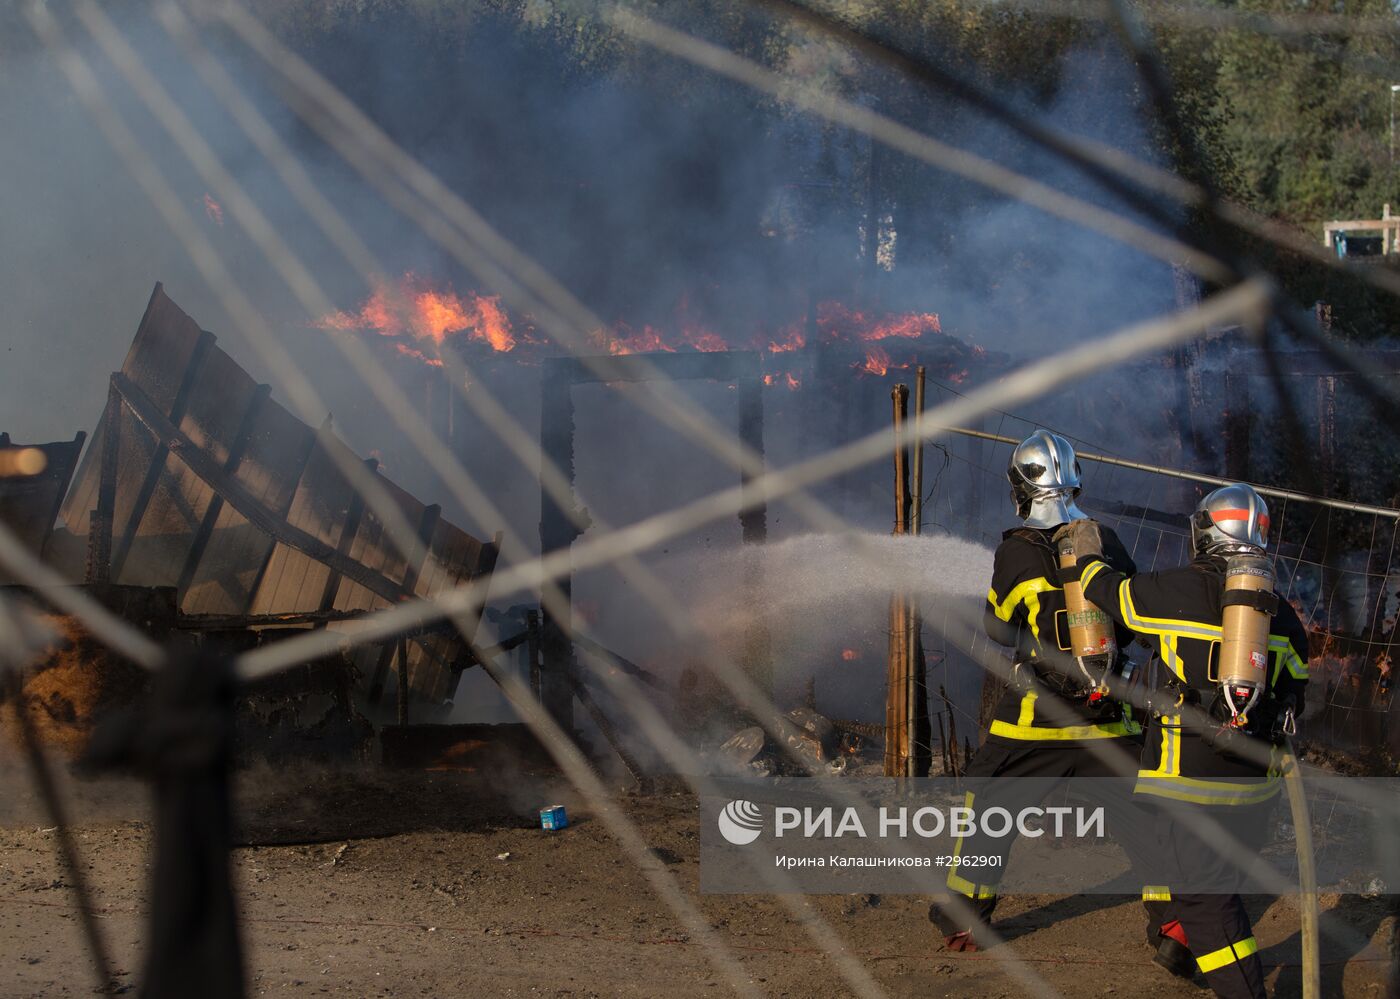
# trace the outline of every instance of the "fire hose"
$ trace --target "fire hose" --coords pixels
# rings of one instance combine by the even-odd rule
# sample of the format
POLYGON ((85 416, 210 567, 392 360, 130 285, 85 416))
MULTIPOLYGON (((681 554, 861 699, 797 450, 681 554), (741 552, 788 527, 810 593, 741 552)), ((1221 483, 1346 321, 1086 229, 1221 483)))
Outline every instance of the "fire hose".
POLYGON ((1299 895, 1302 953, 1302 994, 1305 999, 1321 999, 1319 941, 1319 922, 1317 880, 1309 813, 1299 763, 1290 743, 1285 742, 1281 760, 1285 786, 1295 833, 1295 845, 1299 868, 1299 895))

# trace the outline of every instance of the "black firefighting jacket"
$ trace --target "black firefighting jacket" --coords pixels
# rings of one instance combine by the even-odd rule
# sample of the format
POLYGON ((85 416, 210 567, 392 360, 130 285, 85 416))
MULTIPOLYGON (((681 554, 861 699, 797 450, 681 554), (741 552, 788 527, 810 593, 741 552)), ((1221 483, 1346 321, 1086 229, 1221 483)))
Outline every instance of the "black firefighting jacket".
MULTIPOLYGON (((1182 568, 1133 576, 1088 555, 1078 561, 1086 597, 1115 619, 1156 644, 1156 686, 1168 710, 1150 719, 1135 792, 1209 805, 1247 805, 1267 800, 1279 791, 1276 748, 1238 732, 1224 733, 1221 721, 1206 721, 1169 710, 1190 703, 1205 712, 1218 694, 1214 668, 1221 640, 1225 560, 1203 557, 1182 568), (1254 744, 1253 760, 1231 749, 1231 740, 1245 739, 1254 744), (1259 755, 1272 761, 1265 766, 1259 755)), ((1299 715, 1308 676, 1306 632, 1291 604, 1281 599, 1269 630, 1269 692, 1277 703, 1290 696, 1299 715)))
MULTIPOLYGON (((1049 663, 1058 659, 1060 671, 1071 666, 1067 614, 1053 538, 1054 530, 1023 527, 1007 531, 995 554, 992 580, 984 615, 985 630, 994 641, 1013 648, 1019 679, 1003 695, 996 708, 988 738, 1012 741, 1023 746, 1026 742, 1063 742, 1139 735, 1141 728, 1115 705, 1109 711, 1089 705, 1085 698, 1069 698, 1055 692, 1043 679, 1055 679, 1049 663)), ((1131 574, 1136 570, 1130 555, 1110 528, 1101 528, 1105 560, 1120 572, 1131 574)), ((1120 648, 1133 638, 1130 632, 1120 629, 1120 648)))

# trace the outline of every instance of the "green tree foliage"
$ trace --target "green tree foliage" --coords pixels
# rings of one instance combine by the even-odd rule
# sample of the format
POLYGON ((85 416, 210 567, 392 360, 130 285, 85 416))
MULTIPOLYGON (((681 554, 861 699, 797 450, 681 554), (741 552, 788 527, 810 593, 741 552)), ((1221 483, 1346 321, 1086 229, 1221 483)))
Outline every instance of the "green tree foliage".
POLYGON ((1389 139, 1391 84, 1400 80, 1400 23, 1388 0, 1249 0, 1226 9, 1289 18, 1311 15, 1331 16, 1340 31, 1287 38, 1249 29, 1217 32, 1208 53, 1218 68, 1214 80, 1216 107, 1223 125, 1219 140, 1240 171, 1239 195, 1255 210, 1310 228, 1324 219, 1377 217, 1383 203, 1400 201, 1390 160, 1389 139), (1377 25, 1389 22, 1390 30, 1378 30, 1377 25))

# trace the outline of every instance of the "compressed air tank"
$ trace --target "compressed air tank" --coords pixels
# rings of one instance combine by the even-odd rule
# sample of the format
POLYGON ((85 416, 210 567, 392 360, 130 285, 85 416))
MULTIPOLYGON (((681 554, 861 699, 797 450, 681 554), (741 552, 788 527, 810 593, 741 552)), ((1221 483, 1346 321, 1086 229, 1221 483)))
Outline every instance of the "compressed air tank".
POLYGON ((1058 550, 1059 563, 1065 581, 1063 585, 1071 647, 1069 653, 1077 659, 1098 656, 1115 657, 1117 652, 1115 633, 1112 621, 1108 615, 1085 598, 1080 581, 1071 578, 1078 557, 1069 538, 1060 539, 1058 550))
POLYGON ((1271 561, 1265 556, 1240 553, 1228 558, 1225 572, 1221 645, 1217 680, 1227 692, 1227 697, 1238 705, 1240 699, 1229 692, 1231 687, 1249 687, 1258 692, 1268 685, 1269 637, 1274 608, 1277 604, 1271 561))

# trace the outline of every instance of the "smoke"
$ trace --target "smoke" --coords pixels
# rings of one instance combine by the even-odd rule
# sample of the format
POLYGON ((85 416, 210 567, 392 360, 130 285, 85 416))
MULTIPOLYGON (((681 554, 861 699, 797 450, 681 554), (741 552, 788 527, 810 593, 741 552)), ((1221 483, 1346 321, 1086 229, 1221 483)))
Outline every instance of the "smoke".
MULTIPOLYGON (((459 21, 421 15, 413 5, 366 4, 333 16, 301 17, 311 5, 290 5, 273 27, 409 151, 605 318, 636 326, 701 321, 735 344, 805 318, 817 302, 834 299, 865 309, 939 313, 946 332, 1022 358, 1172 307, 1171 270, 1093 234, 885 153, 886 183, 870 184, 872 145, 693 69, 647 54, 614 60, 606 45, 574 47, 485 9, 459 21), (886 254, 872 262, 863 228, 875 217, 886 254)), ((284 400, 283 374, 262 362, 101 138, 46 52, 31 45, 0 61, 0 118, 8 140, 0 146, 0 283, 6 302, 0 425, 20 440, 51 440, 93 427, 154 280, 219 339, 221 346, 284 400)), ((438 475, 402 437, 240 228, 226 201, 208 189, 79 26, 67 27, 125 120, 326 401, 338 431, 359 454, 379 454, 385 473, 481 538, 508 525, 533 545, 539 518, 537 472, 475 421, 439 373, 384 347, 384 369, 411 394, 501 510, 507 523, 482 522, 455 504, 438 475)), ((675 541, 653 559, 675 583, 705 583, 717 592, 693 594, 713 628, 742 620, 743 607, 722 612, 725 575, 760 557, 782 655, 795 665, 849 646, 837 640, 847 623, 877 656, 889 583, 872 578, 845 540, 784 539, 811 528, 780 503, 769 510, 770 554, 739 552, 732 520, 675 541)), ((674 433, 650 425, 621 390, 577 389, 579 492, 586 507, 620 525, 734 483, 735 474, 674 433)), ((338 304, 353 311, 367 293, 142 5, 111 5, 109 15, 338 304)), ((288 110, 254 56, 213 32, 204 39, 296 153, 313 180, 394 275, 410 272, 462 290, 490 292, 389 207, 288 110)), ((1043 120, 1151 159, 1152 149, 1126 61, 1092 38, 1067 57, 1052 97, 1001 85, 1001 92, 1043 120)), ((845 360, 815 384, 765 395, 766 459, 781 467, 888 424, 888 381, 854 379, 845 360)), ((911 124, 1100 204, 1120 207, 1065 166, 936 95, 908 86, 895 92, 911 124)), ((579 609, 618 650, 641 659, 676 657, 644 600, 609 572, 579 576, 579 609)), ((1008 520, 993 447, 984 448, 978 469, 963 461, 936 482, 933 523, 987 543, 1008 520)), ((952 599, 981 593, 988 567, 944 538, 889 545, 890 579, 952 599)), ((887 530, 891 504, 887 470, 869 468, 824 485, 817 494, 861 530, 887 530)), ((475 353, 477 375, 534 435, 540 409, 538 369, 475 353)), ((723 385, 676 388, 733 430, 735 394, 723 385)), ((1121 386, 1148 433, 1171 402, 1121 386)), ((1107 448, 1135 453, 1121 420, 1104 419, 1107 448)), ((458 693, 459 711, 488 713, 489 689, 458 693)), ((838 53, 830 73, 849 82, 870 69, 838 53)), ((821 50, 797 51, 793 69, 824 73, 821 50)), ((1033 409, 1032 417, 1076 425, 1076 413, 1033 409)))
MULTIPOLYGON (((707 651, 736 665, 744 663, 751 635, 765 635, 771 655, 776 703, 787 707, 800 701, 812 679, 819 708, 841 718, 877 717, 883 706, 890 597, 916 594, 924 611, 929 655, 935 666, 959 646, 944 635, 945 627, 967 641, 966 619, 979 620, 991 574, 992 550, 951 536, 900 536, 854 533, 843 535, 802 534, 764 545, 727 545, 675 554, 656 563, 657 574, 677 593, 689 627, 680 636, 636 625, 626 634, 616 634, 616 651, 641 663, 672 683, 686 667, 707 672, 707 651)), ((632 609, 631 621, 637 622, 636 594, 621 584, 589 591, 595 596, 609 594, 609 603, 588 607, 606 623, 632 609)), ((978 677, 971 674, 950 685, 955 693, 977 686, 978 677)))

